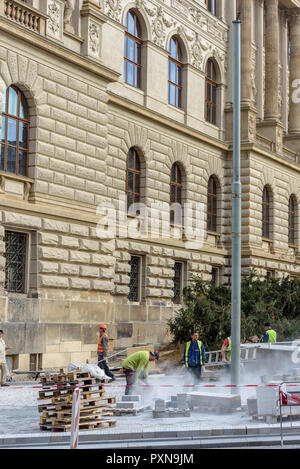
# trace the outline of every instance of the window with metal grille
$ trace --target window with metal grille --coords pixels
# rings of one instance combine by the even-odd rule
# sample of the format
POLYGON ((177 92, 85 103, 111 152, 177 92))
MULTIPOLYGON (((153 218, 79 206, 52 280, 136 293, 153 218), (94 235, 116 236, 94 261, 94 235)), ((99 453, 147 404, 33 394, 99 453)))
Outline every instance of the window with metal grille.
POLYGON ((131 148, 129 151, 127 159, 126 185, 127 201, 127 209, 128 213, 132 214, 136 214, 136 204, 140 202, 140 189, 141 173, 140 160, 138 155, 135 149, 131 148))
POLYGON ((5 231, 5 256, 6 260, 5 267, 5 282, 4 287, 6 291, 18 293, 25 293, 26 267, 27 234, 23 233, 9 231, 5 231))
POLYGON ((210 59, 209 59, 206 66, 206 85, 205 108, 205 117, 206 121, 216 126, 216 120, 217 98, 217 85, 216 70, 214 62, 210 59))
POLYGON ((217 232, 217 185, 215 180, 214 177, 210 177, 208 184, 207 203, 207 230, 213 232, 217 232))
POLYGON ((0 170, 11 173, 22 175, 26 175, 27 171, 28 147, 29 123, 29 118, 26 100, 22 92, 14 86, 10 86, 5 92, 2 107, 1 138, 1 151, 0 170))
POLYGON ((270 239, 270 219, 271 199, 271 195, 270 190, 266 185, 263 190, 262 203, 262 236, 263 238, 270 239))
POLYGON ((176 37, 172 37, 169 44, 169 50, 168 73, 168 103, 180 108, 182 107, 182 54, 180 46, 178 41, 176 37))
POLYGON ((182 209, 181 211, 182 203, 182 179, 181 170, 178 164, 174 163, 172 166, 171 171, 170 195, 170 204, 176 204, 170 212, 170 223, 180 225, 182 224, 182 209))
POLYGON ((129 292, 128 298, 130 301, 134 301, 136 302, 140 300, 140 260, 141 258, 137 256, 131 256, 130 263, 130 271, 129 292))
POLYGON ((291 195, 289 199, 288 218, 288 241, 290 245, 295 245, 296 243, 296 222, 295 224, 296 218, 296 199, 294 195, 291 195))
POLYGON ((211 284, 215 285, 219 285, 219 268, 217 267, 212 267, 211 274, 211 284))
POLYGON ((174 284, 173 289, 174 296, 173 297, 173 303, 177 304, 181 304, 182 286, 183 265, 181 262, 175 262, 174 267, 174 276, 173 280, 174 284))
POLYGON ((129 11, 126 16, 125 23, 126 30, 125 34, 124 53, 124 81, 129 84, 137 88, 141 88, 141 74, 142 70, 141 57, 142 40, 140 23, 139 22, 137 16, 133 11, 129 11))

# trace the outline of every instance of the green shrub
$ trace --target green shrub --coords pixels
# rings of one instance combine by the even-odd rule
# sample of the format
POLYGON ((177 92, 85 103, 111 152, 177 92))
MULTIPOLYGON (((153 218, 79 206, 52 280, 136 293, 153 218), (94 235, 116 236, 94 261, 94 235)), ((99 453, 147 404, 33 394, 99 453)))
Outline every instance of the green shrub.
MULTIPOLYGON (((300 336, 300 280, 287 277, 282 279, 268 278, 261 280, 256 277, 255 270, 247 276, 242 278, 241 285, 241 342, 245 342, 249 337, 257 335, 260 339, 264 332, 264 322, 269 321, 277 333, 277 341, 284 341, 292 340, 300 336)), ((203 280, 196 275, 190 285, 183 289, 184 305, 173 318, 168 321, 168 326, 173 338, 173 343, 181 343, 188 340, 192 331, 197 330, 207 349, 212 350, 220 348, 224 339, 231 334, 231 286, 223 285, 217 286, 203 280)))

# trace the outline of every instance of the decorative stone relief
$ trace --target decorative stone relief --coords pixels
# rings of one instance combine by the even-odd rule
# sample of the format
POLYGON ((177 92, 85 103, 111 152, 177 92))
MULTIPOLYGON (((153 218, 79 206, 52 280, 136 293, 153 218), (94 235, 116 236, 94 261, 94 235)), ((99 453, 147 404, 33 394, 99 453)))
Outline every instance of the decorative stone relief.
POLYGON ((117 21, 120 21, 121 11, 122 10, 121 5, 121 0, 106 0, 105 3, 105 12, 107 15, 108 16, 117 21))
POLYGON ((282 81, 282 65, 280 65, 278 71, 278 110, 279 118, 283 117, 282 116, 282 105, 283 101, 282 94, 283 88, 282 81))
POLYGON ((75 7, 74 8, 73 0, 64 0, 64 27, 65 31, 69 32, 72 34, 76 33, 75 32, 73 26, 71 22, 72 15, 75 7))
POLYGON ((94 22, 90 21, 89 23, 88 32, 88 49, 89 55, 95 56, 95 57, 99 58, 100 50, 100 25, 99 25, 94 22))
POLYGON ((256 76, 256 61, 257 51, 254 49, 252 49, 251 58, 251 74, 250 78, 251 82, 251 98, 254 103, 258 102, 257 101, 257 95, 256 76))
POLYGON ((167 18, 164 12, 162 7, 157 7, 152 9, 144 5, 145 9, 147 13, 150 17, 154 18, 152 22, 152 38, 153 42, 161 47, 165 46, 164 45, 166 34, 166 28, 170 28, 172 26, 176 26, 176 22, 174 20, 167 18))
POLYGON ((197 26, 200 26, 200 28, 207 31, 207 24, 208 24, 207 20, 202 14, 200 10, 193 8, 191 8, 189 9, 192 20, 197 26))
POLYGON ((204 52, 208 51, 211 47, 211 45, 206 41, 200 38, 198 33, 195 33, 195 38, 193 43, 191 47, 191 53, 192 65, 198 69, 202 69, 202 67, 204 56, 204 52))
POLYGON ((64 2, 57 0, 47 0, 47 15, 48 15, 46 31, 47 35, 57 39, 61 39, 62 37, 63 14, 64 8, 64 2))

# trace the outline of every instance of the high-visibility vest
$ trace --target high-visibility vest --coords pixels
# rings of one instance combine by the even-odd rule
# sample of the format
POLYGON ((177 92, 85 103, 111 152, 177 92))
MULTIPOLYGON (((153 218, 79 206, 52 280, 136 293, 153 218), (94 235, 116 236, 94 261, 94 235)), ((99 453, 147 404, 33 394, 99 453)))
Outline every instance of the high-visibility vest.
MULTIPOLYGON (((185 350, 185 367, 188 367, 188 353, 191 343, 191 341, 187 342, 185 350)), ((200 357, 199 358, 201 366, 203 364, 202 355, 202 342, 199 340, 197 340, 198 345, 200 353, 200 357)))
POLYGON ((228 360, 229 361, 231 357, 231 337, 229 337, 227 338, 228 342, 228 346, 226 348, 226 360, 228 360))
POLYGON ((98 344, 97 352, 100 353, 104 353, 104 347, 103 349, 102 339, 105 335, 107 337, 109 336, 105 333, 101 335, 99 339, 98 344))
POLYGON ((269 337, 268 338, 268 343, 275 342, 276 342, 277 336, 276 332, 272 329, 270 329, 265 332, 267 333, 269 337))

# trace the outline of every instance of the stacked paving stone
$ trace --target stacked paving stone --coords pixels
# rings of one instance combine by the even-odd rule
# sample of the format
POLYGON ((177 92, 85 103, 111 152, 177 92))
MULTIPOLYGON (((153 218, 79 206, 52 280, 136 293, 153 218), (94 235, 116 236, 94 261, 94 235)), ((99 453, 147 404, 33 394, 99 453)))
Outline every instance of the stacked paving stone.
POLYGON ((228 413, 234 412, 241 408, 241 398, 239 395, 235 394, 230 395, 226 394, 206 393, 200 392, 190 393, 191 405, 191 409, 195 408, 203 412, 228 413))
POLYGON ((114 416, 131 415, 135 416, 138 414, 150 408, 149 406, 142 406, 141 400, 141 396, 139 395, 123 395, 122 397, 122 401, 116 403, 116 406, 114 410, 114 416))
POLYGON ((168 402, 166 407, 166 403, 164 399, 155 399, 155 407, 152 412, 153 418, 161 418, 184 417, 190 417, 190 411, 188 407, 187 398, 187 394, 178 394, 175 399, 171 397, 171 401, 168 402), (173 405, 167 405, 171 403, 173 405))
POLYGON ((113 415, 112 409, 115 403, 115 397, 105 397, 105 393, 103 385, 108 380, 97 380, 91 376, 89 372, 74 371, 65 373, 63 369, 58 373, 44 374, 39 377, 42 384, 42 389, 39 393, 38 400, 46 401, 37 408, 42 415, 40 418, 40 429, 45 431, 62 432, 71 430, 73 395, 74 390, 77 385, 80 389, 80 409, 79 430, 92 430, 107 426, 111 427, 116 425, 116 421, 105 418, 113 415))

